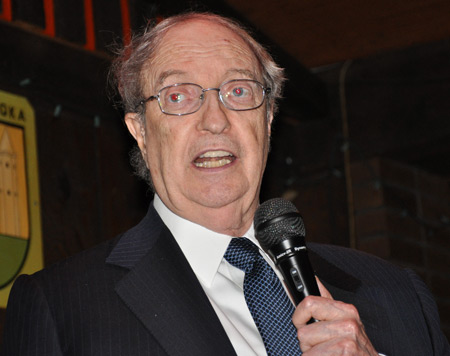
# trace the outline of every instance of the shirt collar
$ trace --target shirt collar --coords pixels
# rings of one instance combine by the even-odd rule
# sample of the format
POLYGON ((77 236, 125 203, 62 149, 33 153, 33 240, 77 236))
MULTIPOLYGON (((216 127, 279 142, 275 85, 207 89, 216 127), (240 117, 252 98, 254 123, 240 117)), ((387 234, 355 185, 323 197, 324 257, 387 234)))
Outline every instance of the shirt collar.
MULTIPOLYGON (((175 214, 167 208, 156 193, 153 202, 155 209, 158 213, 166 226, 168 227, 184 254, 194 272, 204 286, 210 288, 214 279, 232 236, 217 233, 202 226, 185 219, 175 214)), ((248 238, 259 247, 254 236, 253 224, 244 236, 248 238)))

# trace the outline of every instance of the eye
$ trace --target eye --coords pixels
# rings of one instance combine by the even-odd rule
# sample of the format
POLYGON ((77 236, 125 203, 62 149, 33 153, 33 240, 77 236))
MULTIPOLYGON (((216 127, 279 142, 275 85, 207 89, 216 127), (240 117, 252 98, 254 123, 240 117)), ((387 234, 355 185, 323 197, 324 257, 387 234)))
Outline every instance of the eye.
POLYGON ((232 95, 236 97, 241 97, 248 94, 248 90, 242 87, 234 87, 232 91, 232 95))
POLYGON ((184 95, 180 93, 171 93, 168 98, 168 100, 172 103, 178 103, 182 102, 185 98, 185 95, 184 95))

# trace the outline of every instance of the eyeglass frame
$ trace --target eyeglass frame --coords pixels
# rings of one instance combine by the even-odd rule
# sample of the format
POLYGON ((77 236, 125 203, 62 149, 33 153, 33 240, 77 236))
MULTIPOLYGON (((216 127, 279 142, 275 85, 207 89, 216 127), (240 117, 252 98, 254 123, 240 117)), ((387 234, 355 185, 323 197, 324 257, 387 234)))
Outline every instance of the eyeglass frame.
POLYGON ((136 107, 136 110, 141 106, 145 107, 145 103, 157 99, 159 108, 163 114, 174 116, 183 116, 192 114, 200 110, 203 105, 205 96, 203 94, 208 91, 217 91, 219 100, 228 110, 237 111, 245 111, 254 110, 262 106, 267 95, 271 93, 271 87, 264 87, 263 84, 256 80, 242 78, 244 79, 233 79, 225 82, 221 84, 219 88, 204 88, 200 85, 195 83, 186 82, 169 85, 164 87, 159 90, 157 94, 151 96, 146 99, 140 101, 136 107), (199 87, 203 93, 199 96, 200 104, 198 108, 194 111, 186 113, 182 113, 178 114, 165 112, 162 107, 160 99, 160 95, 162 91, 168 88, 180 86, 181 85, 193 85, 199 87), (262 94, 263 96, 261 102, 258 106, 250 108, 244 109, 234 109, 227 106, 223 99, 221 92, 221 87, 229 83, 234 82, 240 82, 238 81, 252 82, 258 84, 263 90, 262 94))

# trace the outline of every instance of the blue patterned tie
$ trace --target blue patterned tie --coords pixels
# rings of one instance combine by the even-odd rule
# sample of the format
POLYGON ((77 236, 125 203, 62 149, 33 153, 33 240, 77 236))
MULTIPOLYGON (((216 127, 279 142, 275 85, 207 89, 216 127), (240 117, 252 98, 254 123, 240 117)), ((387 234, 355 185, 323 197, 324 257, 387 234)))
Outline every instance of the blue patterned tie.
POLYGON ((287 356, 302 355, 296 333, 296 329, 293 325, 291 320, 294 308, 291 302, 285 292, 276 274, 260 254, 257 247, 246 238, 233 238, 230 243, 224 257, 229 263, 245 272, 244 285, 244 294, 248 307, 263 340, 268 356, 287 356))

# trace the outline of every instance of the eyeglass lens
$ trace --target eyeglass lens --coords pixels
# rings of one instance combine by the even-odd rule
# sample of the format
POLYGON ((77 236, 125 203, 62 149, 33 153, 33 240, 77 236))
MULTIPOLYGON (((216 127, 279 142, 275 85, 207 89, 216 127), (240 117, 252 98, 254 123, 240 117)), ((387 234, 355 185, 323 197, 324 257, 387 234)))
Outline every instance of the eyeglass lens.
MULTIPOLYGON (((206 91, 211 90, 218 90, 216 89, 204 89, 198 85, 194 84, 179 84, 163 88, 159 94, 159 101, 162 111, 169 114, 183 114, 192 113, 198 110, 202 105, 204 97, 206 91)), ((264 90, 261 84, 255 81, 249 80, 234 80, 225 83, 220 87, 219 96, 221 101, 228 109, 235 110, 248 110, 260 106, 264 98, 264 90)))

